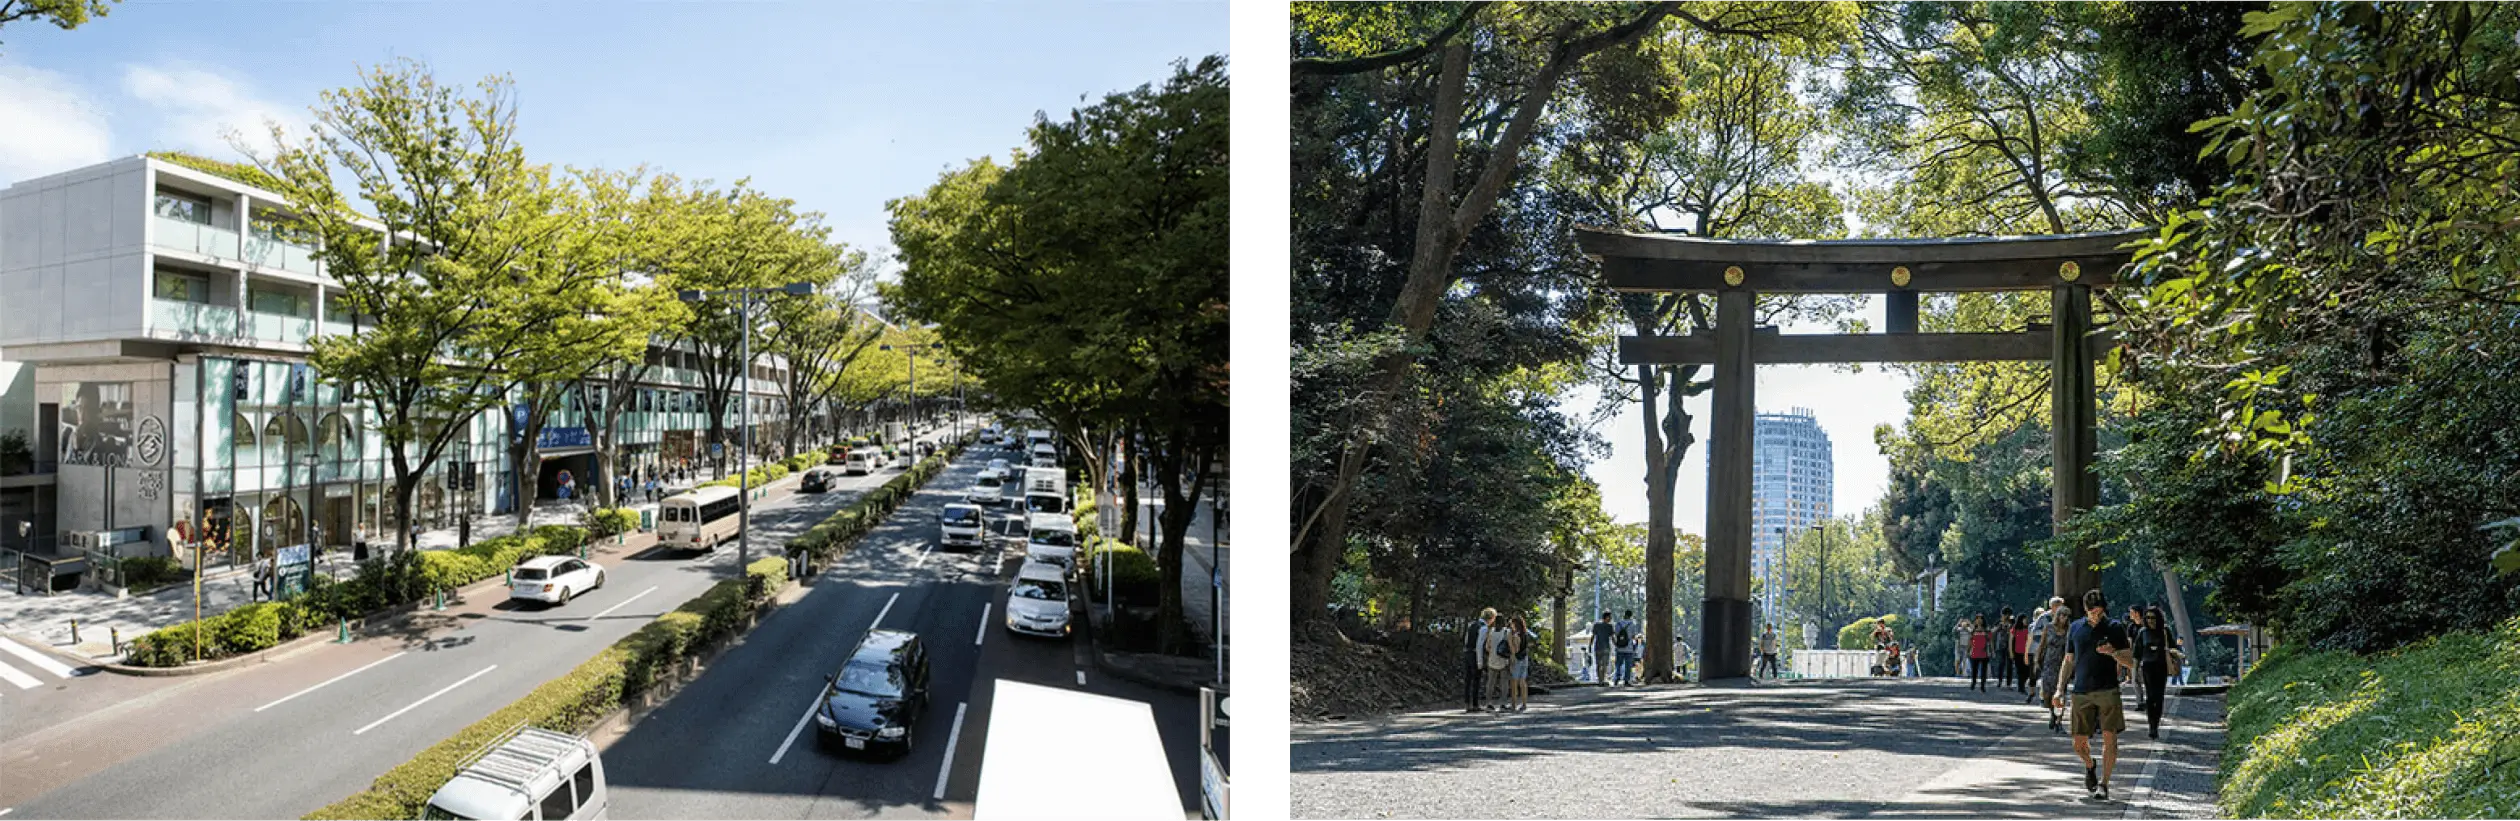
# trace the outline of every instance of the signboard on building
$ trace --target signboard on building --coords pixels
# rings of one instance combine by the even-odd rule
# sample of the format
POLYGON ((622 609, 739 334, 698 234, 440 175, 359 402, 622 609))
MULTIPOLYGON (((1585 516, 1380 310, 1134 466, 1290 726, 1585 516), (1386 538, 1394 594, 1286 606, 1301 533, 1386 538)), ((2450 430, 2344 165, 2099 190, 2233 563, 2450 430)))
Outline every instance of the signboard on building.
POLYGON ((537 443, 537 448, 545 450, 592 447, 591 435, 585 427, 546 427, 542 431, 537 443))

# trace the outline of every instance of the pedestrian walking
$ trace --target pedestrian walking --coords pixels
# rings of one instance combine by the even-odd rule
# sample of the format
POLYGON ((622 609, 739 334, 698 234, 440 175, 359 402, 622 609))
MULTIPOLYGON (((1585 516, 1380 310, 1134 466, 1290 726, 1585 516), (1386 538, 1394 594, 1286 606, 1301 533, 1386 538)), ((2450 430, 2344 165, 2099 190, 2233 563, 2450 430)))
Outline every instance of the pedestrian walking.
POLYGON ((1484 645, 1484 682, 1489 711, 1504 712, 1510 710, 1512 653, 1510 629, 1506 618, 1499 616, 1492 620, 1484 645))
POLYGON ((1693 660, 1693 650, 1686 642, 1674 639, 1674 647, 1675 675, 1678 680, 1684 682, 1690 680, 1690 671, 1693 660))
POLYGON ((2135 638, 2136 654, 2146 697, 2144 709, 2148 724, 2148 738, 2157 739, 2166 699, 2166 685, 2171 671, 2183 663, 2184 656, 2177 635, 2166 628, 2162 612, 2157 605, 2144 608, 2142 626, 2135 638))
POLYGON ((2068 709, 2075 752, 2085 767, 2085 785, 2094 800, 2108 801, 2110 782, 2118 752, 2118 736, 2124 729, 2124 713, 2119 684, 2121 669, 2134 666, 2134 653, 2124 624, 2109 618, 2104 593, 2094 588, 2082 596, 2086 617, 2071 624, 2066 641, 2068 650, 2060 672, 2060 688, 2051 694, 2052 703, 2064 705, 2068 709), (2102 753, 2095 767, 2089 737, 2096 732, 2102 736, 2102 753))
POLYGON ((1986 691, 1991 633, 1985 628, 1986 616, 1982 614, 1971 621, 1967 642, 1969 657, 1969 674, 1970 688, 1982 692, 1986 691))
POLYGON ((1610 667, 1612 659, 1613 637, 1616 631, 1611 621, 1611 612, 1604 610, 1591 628, 1591 648, 1595 671, 1594 682, 1606 686, 1610 681, 1610 667))
POLYGON ((274 560, 271 554, 267 553, 255 560, 253 569, 254 587, 252 598, 258 602, 271 596, 273 582, 275 577, 274 560))
POLYGON ((2062 710, 2048 697, 2057 689, 2062 661, 2066 654, 2067 630, 2073 619, 2066 609, 2063 597, 2052 597, 2042 617, 2034 623, 2033 653, 2039 676, 2039 690, 2035 697, 2049 702, 2050 724, 2051 731, 2062 732, 2064 728, 2061 722, 2062 710))
POLYGON ((1636 683, 1632 671, 1638 656, 1637 626, 1633 618, 1633 610, 1622 612, 1622 618, 1614 625, 1613 645, 1616 666, 1615 683, 1622 685, 1636 683))
POLYGON ((1515 712, 1527 711, 1529 697, 1529 678, 1531 649, 1537 637, 1536 633, 1531 632, 1523 616, 1517 615, 1511 619, 1508 634, 1511 662, 1510 676, 1509 709, 1515 712))
POLYGON ((1765 668, 1769 679, 1778 677, 1778 662, 1779 646, 1775 624, 1771 622, 1766 624, 1758 643, 1758 662, 1754 669, 1754 677, 1760 668, 1765 668))
POLYGON ((2007 644, 2017 672, 2016 692, 2024 696, 2026 703, 2035 698, 2031 691, 2031 682, 2036 676, 2036 668, 2032 665, 2029 653, 2029 645, 2033 632, 2031 623, 2033 617, 2025 616, 2017 621, 2007 644))
POLYGON ((1479 712, 1481 708, 1481 696, 1484 668, 1484 650, 1490 627, 1496 616, 1496 611, 1491 607, 1482 611, 1478 618, 1465 628, 1466 639, 1465 652, 1465 686, 1466 712, 1479 712))
POLYGON ((647 482, 647 491, 648 501, 652 503, 659 501, 659 483, 652 475, 647 482))
MULTIPOLYGON (((2137 703, 2133 709, 2136 713, 2146 711, 2150 701, 2150 693, 2142 687, 2143 683, 2138 670, 2140 664, 2121 670, 2121 681, 2122 687, 2134 689, 2137 695, 2137 703)), ((2143 616, 2140 607, 2130 604, 2125 611, 2123 622, 2131 640, 2140 638, 2140 630, 2143 623, 2143 616)))
POLYGON ((2009 688, 2013 686, 2014 672, 2009 646, 2015 621, 2015 613, 2008 605, 2001 609, 1999 619, 1992 632, 1989 653, 1994 669, 1994 673, 1997 688, 2009 688))

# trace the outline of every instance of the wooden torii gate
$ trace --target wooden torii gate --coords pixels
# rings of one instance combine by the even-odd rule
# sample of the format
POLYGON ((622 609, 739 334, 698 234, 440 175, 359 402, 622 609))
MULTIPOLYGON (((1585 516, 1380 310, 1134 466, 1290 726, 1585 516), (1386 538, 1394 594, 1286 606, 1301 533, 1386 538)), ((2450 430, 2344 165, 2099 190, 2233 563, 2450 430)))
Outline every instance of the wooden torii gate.
MULTIPOLYGON (((1883 362, 2048 361, 2053 364, 2054 524, 2097 505, 2098 484, 2089 471, 2095 448, 2095 363, 2116 341, 2105 332, 2093 334, 2090 289, 2115 285, 2117 274, 2133 255, 2119 246, 2151 233, 2143 229, 2104 233, 1998 238, 1835 240, 1723 240, 1578 227, 1576 241, 1602 268, 1605 287, 1622 292, 1713 292, 1718 300, 1714 332, 1681 336, 1621 337, 1619 353, 1625 365, 1713 364, 1705 599, 1701 651, 1705 679, 1747 676, 1753 637, 1751 599, 1752 459, 1755 365, 1883 362), (1918 293, 2050 290, 2053 308, 2050 328, 2006 333, 1919 333, 1918 293), (1787 335, 1755 326, 1754 299, 1758 294, 1885 293, 1888 319, 1883 333, 1787 335)), ((2097 550, 2085 549, 2054 566, 2055 592, 2071 600, 2100 585, 2097 550)))

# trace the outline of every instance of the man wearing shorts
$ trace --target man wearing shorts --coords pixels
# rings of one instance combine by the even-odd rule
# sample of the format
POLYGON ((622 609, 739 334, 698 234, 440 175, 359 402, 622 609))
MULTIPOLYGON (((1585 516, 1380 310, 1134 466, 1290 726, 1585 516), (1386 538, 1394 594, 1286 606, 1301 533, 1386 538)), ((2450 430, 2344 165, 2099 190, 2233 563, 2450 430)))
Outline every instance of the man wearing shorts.
POLYGON ((2083 594, 2085 617, 2072 623, 2066 638, 2066 652, 2051 703, 2069 709, 2074 748, 2086 769, 2085 784, 2093 799, 2105 801, 2118 750, 2118 736, 2125 728, 2124 710, 2119 691, 2120 669, 2133 668, 2133 651, 2125 625, 2109 619, 2104 595, 2097 588, 2083 594), (2094 768, 2089 737, 2095 730, 2103 735, 2103 751, 2099 766, 2094 768))

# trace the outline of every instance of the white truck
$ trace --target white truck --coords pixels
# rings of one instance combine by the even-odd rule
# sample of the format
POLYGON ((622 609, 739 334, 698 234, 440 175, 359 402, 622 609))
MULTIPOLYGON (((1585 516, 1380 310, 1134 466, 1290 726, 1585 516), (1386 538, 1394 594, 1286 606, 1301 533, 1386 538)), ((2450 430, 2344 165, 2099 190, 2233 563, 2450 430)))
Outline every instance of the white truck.
POLYGON ((974 811, 974 818, 1159 819, 1181 821, 1187 814, 1148 703, 999 679, 995 683, 974 811), (1079 739, 1091 739, 1092 761, 1076 763, 1079 739))

